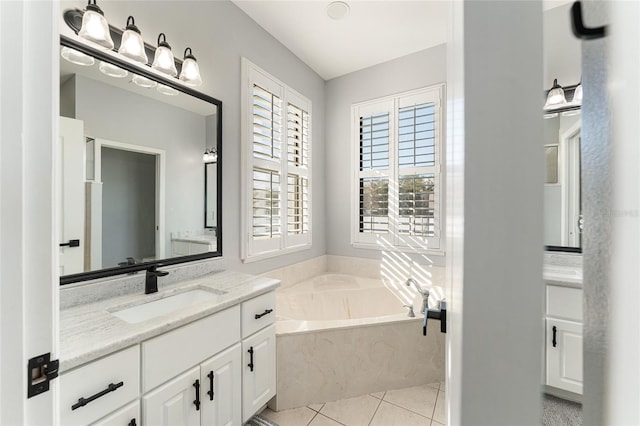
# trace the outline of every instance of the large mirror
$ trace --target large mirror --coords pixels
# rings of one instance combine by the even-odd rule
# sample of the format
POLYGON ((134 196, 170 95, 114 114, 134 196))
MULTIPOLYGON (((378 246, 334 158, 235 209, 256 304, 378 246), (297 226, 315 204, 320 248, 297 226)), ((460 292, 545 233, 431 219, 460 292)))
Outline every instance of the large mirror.
POLYGON ((60 147, 59 204, 60 266, 61 284, 138 271, 155 264, 167 265, 222 255, 221 224, 221 102, 173 81, 142 69, 141 73, 154 87, 142 87, 132 82, 133 73, 140 70, 126 61, 120 61, 108 52, 95 51, 71 38, 61 36, 61 49, 72 48, 95 58, 92 66, 82 66, 60 59, 60 147), (104 74, 99 68, 115 66, 127 76, 117 78, 104 74), (203 159, 203 153, 216 151, 215 160, 203 159))
POLYGON ((569 110, 548 112, 544 116, 544 126, 545 136, 544 141, 545 161, 544 208, 544 243, 548 251, 581 252, 582 240, 581 187, 580 177, 581 171, 580 162, 581 112, 579 108, 574 108, 569 110))

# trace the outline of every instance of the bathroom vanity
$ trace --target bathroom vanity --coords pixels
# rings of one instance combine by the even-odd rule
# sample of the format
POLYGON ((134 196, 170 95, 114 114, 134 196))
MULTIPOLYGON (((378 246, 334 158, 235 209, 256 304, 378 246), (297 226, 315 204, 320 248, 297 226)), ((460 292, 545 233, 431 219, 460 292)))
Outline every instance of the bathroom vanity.
POLYGON ((70 307, 61 311, 60 396, 60 423, 66 425, 166 425, 171 424, 194 425, 242 425, 275 395, 275 290, 279 281, 231 272, 219 272, 202 277, 162 287, 158 293, 147 295, 140 292, 70 307))
POLYGON ((545 351, 546 364, 545 383, 547 392, 564 398, 577 399, 582 395, 583 384, 582 321, 582 275, 581 268, 562 266, 545 266, 544 272, 545 290, 545 326, 546 330, 545 351))

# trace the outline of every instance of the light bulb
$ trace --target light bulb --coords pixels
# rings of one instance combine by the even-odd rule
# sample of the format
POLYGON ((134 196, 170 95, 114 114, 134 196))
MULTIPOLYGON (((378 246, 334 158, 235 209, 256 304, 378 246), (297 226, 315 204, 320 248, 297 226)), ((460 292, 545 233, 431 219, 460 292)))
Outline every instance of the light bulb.
POLYGON ((184 59, 179 79, 188 85, 193 86, 198 86, 202 84, 202 80, 200 74, 199 67, 196 59, 191 52, 191 48, 185 49, 184 59))
POLYGON ((175 62, 173 54, 170 46, 166 41, 166 37, 163 32, 159 34, 158 41, 158 46, 155 52, 154 60, 152 66, 156 70, 174 77, 177 76, 177 70, 175 66, 175 62))
POLYGON ((97 5, 94 0, 92 5, 90 0, 83 15, 81 28, 77 35, 81 37, 109 50, 113 49, 114 44, 110 34, 109 26, 101 9, 97 5))
POLYGON ((557 79, 554 79, 554 83, 547 96, 547 100, 544 106, 544 109, 551 109, 561 107, 567 103, 565 96, 564 91, 561 86, 557 83, 557 79))
POLYGON ((128 58, 141 63, 146 64, 148 63, 148 58, 145 51, 144 43, 139 30, 135 25, 133 16, 129 16, 126 29, 122 35, 122 41, 118 53, 128 58))

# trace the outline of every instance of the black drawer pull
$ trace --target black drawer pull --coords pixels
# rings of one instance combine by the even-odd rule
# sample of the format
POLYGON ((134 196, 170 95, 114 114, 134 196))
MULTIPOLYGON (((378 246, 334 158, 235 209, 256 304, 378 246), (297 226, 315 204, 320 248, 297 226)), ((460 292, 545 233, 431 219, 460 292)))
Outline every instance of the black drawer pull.
POLYGON ((255 371, 254 370, 254 366, 253 357, 254 351, 253 347, 250 347, 250 349, 248 351, 250 355, 250 363, 248 364, 248 368, 249 366, 251 372, 255 371))
POLYGON ((557 328, 558 327, 554 326, 552 328, 553 337, 552 335, 552 343, 553 347, 556 347, 557 345, 556 334, 557 336, 557 328))
POLYGON ((72 405, 71 410, 75 410, 86 405, 91 402, 109 393, 114 391, 123 386, 123 382, 122 381, 116 384, 110 383, 106 389, 91 396, 87 398, 79 398, 76 404, 72 405))
POLYGON ((259 319, 264 316, 273 312, 273 309, 267 309, 261 314, 255 314, 255 318, 256 320, 259 319))
POLYGON ((214 372, 212 371, 210 371, 208 375, 207 375, 209 379, 210 383, 210 390, 207 392, 210 398, 210 402, 214 400, 214 372))
POLYGON ((198 411, 200 408, 200 383, 197 379, 193 385, 195 388, 196 394, 196 398, 193 402, 196 407, 196 411, 198 411))
POLYGON ((135 418, 132 418, 130 422, 129 421, 128 426, 137 426, 135 418))

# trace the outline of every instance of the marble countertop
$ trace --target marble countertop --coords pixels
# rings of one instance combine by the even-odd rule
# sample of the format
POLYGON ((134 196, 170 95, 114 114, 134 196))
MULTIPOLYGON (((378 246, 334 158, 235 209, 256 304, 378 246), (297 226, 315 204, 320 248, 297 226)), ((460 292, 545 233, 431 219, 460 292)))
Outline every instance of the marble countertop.
POLYGON ((583 275, 581 267, 552 265, 545 265, 543 269, 543 279, 546 284, 576 288, 582 288, 583 284, 583 275))
POLYGON ((161 334, 275 289, 281 284, 278 280, 234 272, 224 271, 160 287, 158 293, 148 295, 142 294, 131 294, 112 298, 93 303, 71 307, 60 311, 60 347, 59 356, 61 373, 65 371, 161 334), (193 289, 211 290, 217 293, 224 293, 213 300, 201 302, 140 323, 130 324, 111 314, 109 310, 148 302, 193 289))

